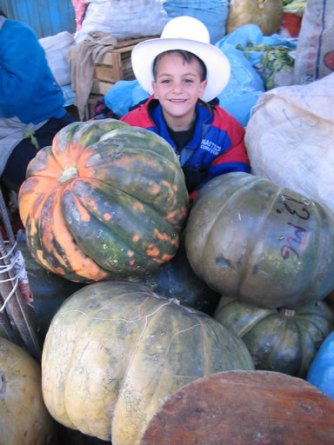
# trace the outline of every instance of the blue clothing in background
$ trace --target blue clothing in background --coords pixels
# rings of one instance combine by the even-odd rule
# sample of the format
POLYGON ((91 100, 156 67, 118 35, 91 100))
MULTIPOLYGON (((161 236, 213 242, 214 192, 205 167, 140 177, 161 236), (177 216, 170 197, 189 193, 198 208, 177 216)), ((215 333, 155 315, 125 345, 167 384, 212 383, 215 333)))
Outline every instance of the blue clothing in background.
POLYGON ((62 118, 66 112, 64 108, 64 98, 60 88, 55 81, 47 62, 44 51, 33 31, 27 25, 11 19, 6 19, 0 31, 0 118, 18 117, 24 123, 30 123, 37 124, 51 118, 62 118))
POLYGON ((0 164, 1 186, 18 191, 26 176, 26 170, 30 160, 34 158, 39 149, 52 144, 53 139, 57 132, 74 120, 64 107, 64 96, 49 67, 45 53, 32 29, 26 25, 15 20, 8 19, 0 13, 0 164))

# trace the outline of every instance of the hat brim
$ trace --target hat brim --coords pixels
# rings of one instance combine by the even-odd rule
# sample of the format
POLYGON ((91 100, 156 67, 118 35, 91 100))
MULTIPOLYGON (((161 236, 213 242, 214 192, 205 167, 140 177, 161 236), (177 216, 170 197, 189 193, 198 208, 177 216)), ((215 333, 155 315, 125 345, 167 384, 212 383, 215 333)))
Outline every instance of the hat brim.
POLYGON ((132 66, 136 78, 145 91, 152 95, 153 91, 152 84, 153 79, 153 62, 158 55, 166 51, 173 50, 185 50, 194 54, 202 60, 207 69, 207 85, 203 94, 202 99, 207 102, 218 96, 226 86, 229 80, 231 70, 229 60, 219 48, 213 45, 185 39, 167 38, 165 39, 157 38, 144 41, 139 43, 133 48, 131 56, 132 66))

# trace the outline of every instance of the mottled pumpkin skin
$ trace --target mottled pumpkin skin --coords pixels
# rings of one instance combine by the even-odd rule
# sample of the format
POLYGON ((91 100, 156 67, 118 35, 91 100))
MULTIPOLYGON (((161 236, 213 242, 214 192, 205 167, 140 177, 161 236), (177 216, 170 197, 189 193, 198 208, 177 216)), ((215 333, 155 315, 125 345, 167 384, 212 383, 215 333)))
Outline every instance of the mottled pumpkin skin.
POLYGON ((99 121, 76 122, 67 126, 55 136, 52 146, 41 149, 28 166, 27 177, 19 192, 19 206, 21 218, 26 230, 27 242, 33 257, 44 267, 73 281, 86 282, 118 277, 124 277, 156 268, 173 257, 179 245, 179 233, 184 223, 187 212, 188 197, 183 173, 176 156, 169 144, 148 130, 130 126, 117 120, 108 119, 99 121))
POLYGON ((251 174, 237 172, 223 175, 210 181, 202 190, 190 213, 186 228, 185 242, 188 259, 195 272, 211 287, 222 295, 232 295, 243 302, 269 308, 294 308, 307 302, 318 301, 326 297, 334 287, 334 242, 334 216, 318 203, 288 189, 281 188, 267 180, 251 174))
MULTIPOLYGON (((31 304, 37 326, 37 331, 40 343, 43 343, 47 330, 54 315, 65 299, 83 286, 83 283, 77 283, 70 281, 59 275, 53 273, 43 267, 33 259, 27 246, 25 240, 17 242, 17 247, 20 251, 24 259, 24 263, 29 282, 29 285, 33 295, 33 300, 31 304)), ((0 337, 1 336, 1 324, 0 326, 0 337)))
POLYGON ((20 347, 3 338, 0 338, 0 445, 46 445, 54 443, 55 435, 55 424, 48 412, 42 399, 41 382, 41 370, 39 364, 24 350, 20 347))
POLYGON ((147 425, 167 397, 182 386, 200 377, 223 370, 244 369, 255 369, 246 345, 239 338, 211 317, 201 312, 178 305, 174 301, 157 296, 146 286, 137 283, 106 281, 85 286, 68 298, 53 318, 45 340, 42 355, 42 387, 44 400, 51 414, 59 423, 103 440, 112 440, 113 445, 138 445, 147 425))
POLYGON ((298 377, 305 378, 307 371, 321 344, 329 333, 334 329, 334 311, 323 301, 307 304, 295 310, 287 309, 266 309, 243 303, 231 297, 222 297, 213 317, 228 328, 233 330, 245 343, 253 358, 256 369, 280 372, 298 377))
POLYGON ((257 24, 261 29, 264 35, 271 35, 279 31, 282 22, 283 14, 283 7, 282 0, 230 0, 229 5, 229 13, 227 21, 227 32, 230 33, 242 26, 248 24, 257 24))
POLYGON ((181 240, 181 244, 176 254, 171 261, 169 261, 160 266, 158 270, 142 277, 129 277, 129 281, 139 282, 151 288, 152 291, 163 297, 171 299, 176 299, 180 304, 196 309, 212 316, 220 300, 220 294, 211 289, 207 284, 196 275, 190 265, 186 255, 184 245, 181 240))

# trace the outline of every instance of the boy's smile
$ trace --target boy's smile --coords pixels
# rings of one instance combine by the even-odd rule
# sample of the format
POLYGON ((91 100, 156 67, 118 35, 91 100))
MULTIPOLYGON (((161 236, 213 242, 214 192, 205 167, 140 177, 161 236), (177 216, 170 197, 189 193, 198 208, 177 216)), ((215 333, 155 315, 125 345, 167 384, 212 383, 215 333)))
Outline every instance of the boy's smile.
POLYGON ((152 84, 154 92, 155 98, 159 100, 163 110, 164 117, 169 127, 176 131, 184 131, 189 129, 195 117, 195 107, 199 98, 201 98, 207 84, 207 80, 201 80, 201 70, 198 61, 194 60, 188 63, 178 54, 165 54, 159 61, 156 68, 156 79, 152 84))

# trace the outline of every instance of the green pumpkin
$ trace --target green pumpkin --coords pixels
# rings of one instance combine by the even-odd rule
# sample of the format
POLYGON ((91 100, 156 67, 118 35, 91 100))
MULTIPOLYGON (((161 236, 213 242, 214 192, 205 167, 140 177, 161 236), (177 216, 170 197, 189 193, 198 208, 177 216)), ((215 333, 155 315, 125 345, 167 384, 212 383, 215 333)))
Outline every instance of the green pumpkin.
POLYGON ((128 278, 131 281, 140 282, 151 288, 154 292, 163 297, 177 300, 180 304, 191 307, 213 316, 213 314, 220 300, 220 295, 209 287, 206 283, 197 276, 190 265, 185 252, 185 248, 182 242, 173 259, 165 263, 156 271, 139 278, 133 277, 128 278))
POLYGON ((250 174, 238 172, 223 175, 212 180, 203 188, 190 213, 186 228, 185 242, 188 259, 196 274, 221 295, 233 295, 242 302, 270 308, 294 308, 307 302, 318 301, 326 297, 334 287, 334 249, 329 246, 334 246, 334 216, 318 203, 288 189, 282 188, 263 178, 250 174))
POLYGON ((42 387, 44 400, 51 415, 62 425, 104 440, 112 440, 113 445, 138 445, 149 422, 167 397, 182 386, 199 378, 219 371, 239 369, 252 370, 254 366, 249 353, 242 340, 211 317, 203 313, 177 304, 173 301, 160 297, 143 284, 112 281, 106 281, 85 286, 68 298, 53 318, 44 343, 42 357, 42 387))
POLYGON ((278 309, 272 309, 262 308, 240 302, 232 297, 222 297, 216 310, 214 318, 233 331, 244 341, 254 361, 256 369, 280 372, 294 376, 304 378, 320 346, 325 338, 334 328, 334 311, 323 301, 303 305, 295 310, 282 308, 278 309))
POLYGON ((20 215, 25 228, 28 246, 34 259, 47 269, 72 281, 83 282, 98 281, 110 278, 122 278, 155 270, 175 255, 179 244, 179 236, 187 214, 188 197, 183 172, 172 148, 163 138, 145 129, 134 127, 113 119, 99 121, 75 122, 60 130, 54 138, 52 146, 42 149, 30 163, 27 170, 27 178, 19 190, 19 205, 20 215))
POLYGON ((66 298, 82 287, 84 283, 76 283, 68 280, 58 275, 51 272, 39 264, 32 256, 25 241, 19 241, 17 247, 23 256, 25 268, 29 282, 30 289, 33 296, 33 300, 30 305, 33 311, 36 320, 38 335, 41 342, 43 342, 50 323, 54 315, 66 298))

